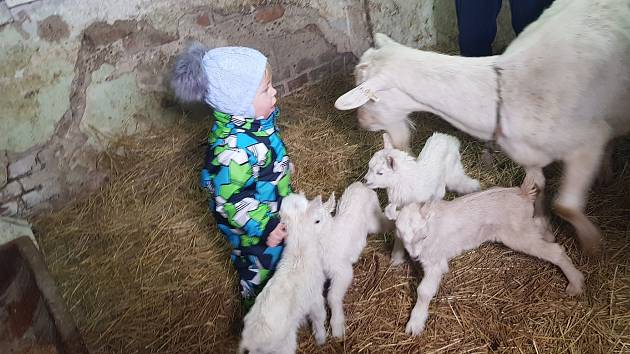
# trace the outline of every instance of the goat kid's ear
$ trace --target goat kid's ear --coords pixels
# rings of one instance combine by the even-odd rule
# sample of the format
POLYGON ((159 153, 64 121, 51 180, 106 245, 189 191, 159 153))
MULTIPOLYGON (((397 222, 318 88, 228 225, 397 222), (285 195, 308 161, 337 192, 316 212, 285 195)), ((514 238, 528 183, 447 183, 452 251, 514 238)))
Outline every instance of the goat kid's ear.
POLYGON ((393 149, 393 142, 389 134, 387 133, 383 133, 383 143, 384 149, 393 149))
POLYGON ((386 155, 386 159, 388 167, 392 170, 395 170, 395 165, 394 158, 392 156, 388 155, 387 157, 386 155))
POLYGON ((339 110, 350 110, 362 106, 370 100, 377 102, 379 101, 379 99, 376 92, 377 92, 376 86, 374 80, 368 80, 353 89, 347 92, 338 98, 335 102, 334 106, 339 110))
POLYGON ((333 213, 336 205, 336 200, 334 191, 329 198, 325 204, 324 202, 324 207, 329 213, 333 213))

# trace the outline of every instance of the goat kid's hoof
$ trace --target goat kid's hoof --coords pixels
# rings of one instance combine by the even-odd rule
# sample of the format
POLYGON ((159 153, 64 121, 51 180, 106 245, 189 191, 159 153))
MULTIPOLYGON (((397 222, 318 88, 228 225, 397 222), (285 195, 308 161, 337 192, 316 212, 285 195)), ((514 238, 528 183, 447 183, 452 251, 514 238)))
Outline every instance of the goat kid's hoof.
POLYGON ((411 320, 407 323, 405 333, 411 336, 419 336, 422 332, 424 328, 424 325, 419 323, 416 321, 411 320))
POLYGON ((316 334, 315 337, 315 341, 318 346, 321 346, 325 344, 326 342, 326 335, 324 334, 316 334))
POLYGON ((331 327, 332 335, 335 339, 339 340, 343 340, 345 335, 345 321, 340 321, 331 319, 331 327))
POLYGON ((390 265, 396 267, 402 265, 404 262, 405 264, 405 258, 403 253, 402 255, 397 253, 395 255, 394 252, 391 256, 390 265))
POLYGON ((583 284, 579 284, 569 283, 569 284, 566 289, 566 293, 570 296, 577 296, 583 293, 583 284))

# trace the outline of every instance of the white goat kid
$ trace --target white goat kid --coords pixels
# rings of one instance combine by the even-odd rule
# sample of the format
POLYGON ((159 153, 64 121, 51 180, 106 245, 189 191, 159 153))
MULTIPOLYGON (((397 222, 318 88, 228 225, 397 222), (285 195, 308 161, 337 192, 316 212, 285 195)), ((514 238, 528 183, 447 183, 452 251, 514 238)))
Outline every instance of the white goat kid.
POLYGON ((368 234, 381 232, 384 226, 391 223, 383 215, 376 192, 366 187, 361 182, 355 182, 346 188, 339 202, 330 232, 321 235, 321 241, 323 254, 322 259, 326 276, 332 280, 328 292, 328 301, 331 311, 331 317, 330 321, 333 337, 342 338, 345 332, 345 320, 343 308, 343 299, 353 279, 353 270, 352 265, 357 262, 363 249, 366 245, 368 234))
POLYGON ((536 189, 533 178, 527 176, 521 187, 507 188, 497 187, 464 196, 451 201, 436 200, 422 205, 415 203, 406 206, 397 214, 388 213, 389 218, 396 217, 397 236, 401 238, 409 254, 423 265, 424 276, 417 289, 417 300, 406 327, 406 333, 413 335, 421 334, 427 319, 429 303, 438 290, 442 275, 448 271, 448 261, 466 251, 477 247, 486 241, 499 242, 514 250, 537 257, 555 264, 563 271, 569 282, 565 292, 572 296, 582 293, 584 278, 581 272, 576 269, 562 247, 554 241, 554 236, 548 231, 546 219, 539 217, 533 217, 536 189))
MULTIPOLYGON (((429 137, 417 159, 414 158, 406 152, 394 148, 388 134, 383 134, 384 148, 374 154, 369 162, 369 169, 365 177, 366 185, 371 188, 383 188, 387 190, 389 204, 386 208, 386 213, 391 212, 409 203, 443 199, 446 189, 462 194, 471 193, 480 189, 479 181, 466 175, 461 160, 459 151, 460 143, 458 139, 447 134, 435 133, 429 137)), ((391 259, 393 265, 401 264, 404 260, 404 248, 400 240, 395 239, 391 259)))
MULTIPOLYGON (((375 49, 367 49, 356 68, 356 82, 359 86, 340 97, 334 105, 339 109, 359 108, 358 117, 360 125, 370 130, 387 130, 398 148, 409 149, 408 114, 414 111, 427 111, 435 113, 459 129, 483 140, 495 139, 502 149, 516 162, 525 167, 541 191, 536 204, 537 213, 541 212, 545 178, 541 169, 554 161, 564 161, 564 177, 554 206, 555 212, 574 226, 582 247, 587 253, 594 254, 599 250, 601 233, 583 213, 588 190, 599 166, 607 144, 613 137, 627 134, 630 130, 630 15, 628 0, 557 0, 516 38, 502 55, 478 58, 451 56, 413 49, 396 43, 383 34, 375 34, 375 49)), ((609 165, 611 149, 607 149, 605 165, 609 165)))
POLYGON ((239 352, 260 353, 294 353, 297 345, 297 330, 306 317, 310 318, 315 339, 320 346, 326 339, 325 321, 326 313, 323 295, 323 287, 325 280, 320 252, 319 235, 325 233, 331 222, 326 220, 334 208, 334 199, 322 204, 321 195, 309 202, 302 194, 291 194, 283 199, 280 213, 282 222, 287 225, 288 235, 282 257, 275 273, 258 296, 249 313, 245 316, 239 352))

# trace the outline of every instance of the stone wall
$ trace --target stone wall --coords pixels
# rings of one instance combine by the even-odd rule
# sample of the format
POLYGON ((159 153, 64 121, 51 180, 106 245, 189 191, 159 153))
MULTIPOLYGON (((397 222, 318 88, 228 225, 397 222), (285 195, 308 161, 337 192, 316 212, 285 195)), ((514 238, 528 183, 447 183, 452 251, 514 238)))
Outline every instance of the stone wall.
POLYGON ((175 103, 165 84, 174 57, 192 38, 212 47, 226 44, 256 47, 268 56, 274 73, 274 85, 282 96, 292 93, 335 72, 347 70, 370 44, 362 3, 358 1, 342 2, 328 0, 265 2, 216 0, 176 2, 171 0, 111 0, 107 2, 92 0, 49 0, 27 1, 12 0, 0 3, 0 105, 0 215, 23 215, 52 205, 55 200, 65 200, 100 186, 107 174, 96 158, 112 136, 172 124, 182 117, 182 108, 175 103))

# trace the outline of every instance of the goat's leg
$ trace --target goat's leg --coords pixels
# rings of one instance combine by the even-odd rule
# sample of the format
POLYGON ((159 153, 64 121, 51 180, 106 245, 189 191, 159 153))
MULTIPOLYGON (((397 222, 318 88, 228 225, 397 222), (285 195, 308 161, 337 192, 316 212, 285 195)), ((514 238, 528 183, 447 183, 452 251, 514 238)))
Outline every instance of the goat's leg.
POLYGON ((526 175, 534 177, 533 178, 538 191, 534 205, 534 216, 543 216, 545 213, 544 209, 544 205, 545 177, 542 170, 542 167, 526 167, 526 175))
POLYGON ((454 191, 460 194, 466 194, 478 191, 480 190, 480 185, 479 181, 466 175, 460 159, 455 164, 454 168, 447 173, 446 180, 446 187, 450 190, 454 191))
POLYGON ((297 348, 297 335, 296 331, 293 331, 287 335, 286 340, 285 340, 283 345, 280 345, 277 352, 281 354, 293 354, 296 352, 297 348))
POLYGON ((443 274, 448 270, 448 266, 446 262, 442 263, 444 264, 434 265, 424 268, 424 276, 417 289, 417 300, 412 312, 409 320, 406 326, 406 334, 417 336, 423 331, 429 313, 428 312, 430 302, 437 292, 443 274))
POLYGON ((398 149, 411 153, 410 142, 410 129, 409 124, 406 120, 403 120, 390 123, 386 126, 385 130, 389 135, 392 141, 393 146, 398 149))
POLYGON ((503 232, 501 236, 501 241, 508 247, 514 250, 545 260, 554 264, 560 268, 567 278, 569 282, 566 291, 571 297, 582 293, 584 282, 584 277, 580 271, 575 267, 563 248, 560 244, 547 242, 541 238, 537 232, 537 227, 533 227, 529 230, 525 230, 522 232, 503 232))
POLYGON ((312 325, 312 329, 315 339, 317 345, 323 345, 326 341, 326 332, 325 327, 326 311, 325 307, 324 298, 320 291, 318 294, 314 294, 315 298, 310 310, 309 315, 312 325))
POLYGON ((390 264, 393 266, 397 266, 403 264, 405 261, 405 248, 403 243, 401 239, 397 236, 395 236, 394 239, 394 243, 390 259, 390 264))
POLYGON ((614 176, 614 165, 613 161, 614 149, 614 140, 610 140, 607 144, 602 157, 601 162, 601 166, 598 174, 595 181, 596 185, 603 186, 608 185, 613 182, 614 176))
POLYGON ((599 230, 588 218, 583 212, 584 206, 589 188, 597 171, 603 149, 592 145, 585 149, 577 151, 564 160, 565 164, 563 179, 558 197, 554 203, 555 212, 574 226, 583 251, 592 256, 596 255, 599 250, 601 238, 601 234, 599 230))
POLYGON ((328 303, 331 310, 331 318, 330 323, 333 336, 339 339, 343 339, 345 332, 345 319, 343 307, 343 300, 346 293, 351 284, 353 272, 352 266, 343 266, 336 269, 331 281, 331 283, 328 294, 328 303))

